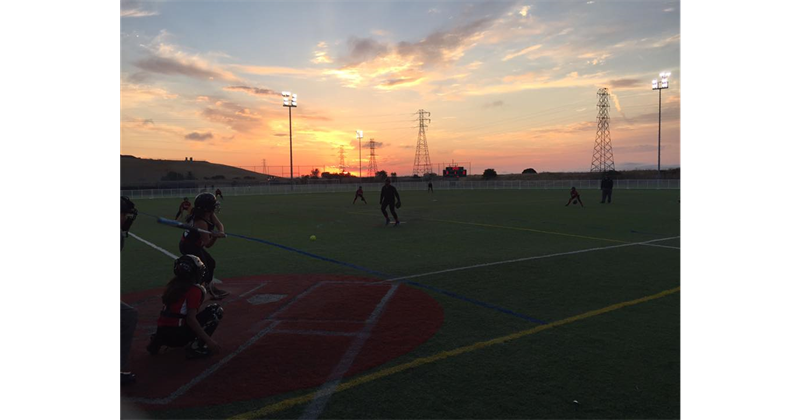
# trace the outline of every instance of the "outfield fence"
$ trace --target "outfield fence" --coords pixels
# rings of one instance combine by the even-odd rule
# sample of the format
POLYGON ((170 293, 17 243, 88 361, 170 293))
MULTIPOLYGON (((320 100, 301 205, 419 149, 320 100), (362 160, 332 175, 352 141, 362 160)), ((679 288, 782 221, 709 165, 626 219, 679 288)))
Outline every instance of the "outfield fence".
MULTIPOLYGON (((437 180, 433 182, 433 191, 450 190, 567 190, 574 186, 580 190, 600 189, 600 180, 563 180, 541 181, 446 181, 437 180)), ((233 196, 318 193, 354 192, 358 184, 274 184, 228 187, 223 190, 223 196, 233 196)), ((174 189, 155 189, 121 190, 121 194, 133 198, 168 198, 191 197, 205 191, 214 192, 205 188, 178 188, 174 189)), ((646 180, 633 180, 614 180, 614 190, 680 190, 680 179, 646 180)), ((398 182, 392 184, 400 191, 426 191, 428 182, 398 182)), ((361 185, 365 191, 380 191, 383 183, 365 183, 361 185)))

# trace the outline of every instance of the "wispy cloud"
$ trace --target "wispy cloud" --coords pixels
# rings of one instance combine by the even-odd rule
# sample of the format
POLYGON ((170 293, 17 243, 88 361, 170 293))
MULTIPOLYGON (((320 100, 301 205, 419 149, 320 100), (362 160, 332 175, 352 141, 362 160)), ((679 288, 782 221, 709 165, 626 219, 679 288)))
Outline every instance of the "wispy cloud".
POLYGON ((183 137, 187 140, 198 141, 204 141, 209 139, 213 139, 214 135, 210 132, 200 133, 196 132, 192 132, 186 135, 183 137))
POLYGON ((503 84, 491 84, 471 85, 464 89, 464 94, 470 96, 475 96, 506 93, 537 89, 558 88, 588 86, 601 86, 607 82, 606 73, 583 74, 576 72, 572 72, 563 76, 556 76, 545 74, 538 74, 530 73, 514 76, 507 76, 502 79, 503 84))
POLYGON ((247 86, 228 86, 223 89, 229 91, 239 91, 247 93, 254 96, 281 96, 281 93, 273 90, 247 86))
POLYGON ((643 82, 642 80, 630 78, 622 79, 610 80, 607 84, 612 88, 619 89, 632 88, 636 88, 638 89, 644 87, 649 86, 647 82, 643 82))
POLYGON ((155 11, 150 11, 135 9, 130 9, 126 10, 120 10, 120 18, 131 18, 146 17, 159 15, 159 12, 155 11))
POLYGON ((217 101, 214 105, 206 108, 201 111, 201 116, 208 121, 223 124, 238 132, 246 133, 251 131, 262 125, 262 116, 250 109, 234 103, 223 101, 217 101))
POLYGON ((389 52, 389 45, 369 38, 363 38, 353 37, 348 40, 349 52, 342 60, 347 65, 355 65, 375 59, 389 52))
POLYGON ((539 49, 543 46, 541 44, 537 44, 507 55, 501 60, 503 61, 507 61, 516 57, 524 55, 539 49))
POLYGON ((500 107, 504 106, 504 101, 500 100, 496 101, 489 103, 483 105, 482 108, 486 109, 487 108, 491 108, 500 107))
POLYGON ((134 107, 144 102, 147 102, 159 99, 173 99, 177 97, 177 95, 162 88, 151 86, 127 83, 120 83, 120 105, 122 109, 134 107))
POLYGON ((590 52, 579 55, 578 58, 587 59, 587 64, 595 65, 604 64, 607 59, 611 57, 611 54, 604 52, 590 52))
POLYGON ((377 86, 379 87, 386 88, 395 87, 401 85, 418 84, 424 79, 420 77, 402 77, 395 79, 389 79, 384 81, 377 86))
MULTIPOLYGON (((326 74, 339 78, 346 87, 370 86, 384 90, 417 86, 427 80, 434 80, 438 77, 431 75, 435 70, 451 66, 464 55, 466 51, 474 47, 482 35, 482 30, 493 21, 488 18, 482 18, 456 26, 448 31, 437 31, 416 42, 400 42, 394 45, 369 38, 351 38, 347 43, 348 51, 337 60, 339 67, 335 69, 324 70, 326 74)), ((474 62, 474 68, 481 62, 474 62)))
POLYGON ((151 56, 136 61, 134 64, 139 68, 150 72, 171 75, 181 75, 201 79, 206 79, 223 78, 220 73, 200 67, 194 63, 188 62, 181 62, 175 59, 166 57, 151 56))
POLYGON ((170 75, 181 75, 197 79, 208 80, 219 79, 229 81, 237 81, 238 79, 234 74, 214 62, 209 57, 204 57, 199 54, 191 54, 183 51, 177 46, 164 41, 169 35, 165 30, 160 35, 154 39, 150 45, 142 45, 146 51, 146 56, 133 62, 136 67, 148 72, 170 75))
POLYGON ((144 8, 142 2, 137 0, 121 0, 120 5, 120 18, 134 18, 154 16, 159 15, 159 12, 154 10, 149 10, 146 8, 144 8))
POLYGON ((676 34, 671 36, 664 39, 659 40, 653 44, 652 43, 652 47, 657 48, 664 47, 664 46, 680 42, 680 34, 676 34))
POLYGON ((316 64, 325 64, 333 62, 329 56, 328 58, 328 45, 324 42, 320 42, 317 44, 317 48, 314 52, 314 57, 311 61, 316 64))
POLYGON ((288 76, 311 77, 319 76, 324 73, 316 69, 308 69, 284 67, 272 66, 237 65, 236 65, 232 65, 228 66, 233 70, 245 73, 259 75, 279 75, 288 76))

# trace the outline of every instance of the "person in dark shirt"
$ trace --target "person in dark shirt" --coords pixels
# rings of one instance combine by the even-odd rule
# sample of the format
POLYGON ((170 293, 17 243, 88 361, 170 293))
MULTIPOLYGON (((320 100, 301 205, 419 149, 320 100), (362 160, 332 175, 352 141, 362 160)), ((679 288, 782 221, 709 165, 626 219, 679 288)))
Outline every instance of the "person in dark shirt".
POLYGON ((201 193, 195 199, 194 206, 190 215, 186 222, 193 227, 212 232, 211 234, 188 230, 183 233, 179 244, 179 248, 182 255, 196 255, 204 264, 205 268, 203 284, 213 300, 219 300, 230 294, 228 292, 218 288, 212 284, 216 263, 214 259, 207 250, 213 246, 218 238, 226 238, 224 226, 216 214, 219 206, 215 196, 209 193, 201 193))
POLYGON ((613 180, 606 174, 601 182, 602 199, 601 203, 605 203, 607 198, 609 205, 611 202, 613 186, 613 180))
POLYGON ((395 187, 392 186, 390 180, 386 179, 384 188, 382 188, 380 198, 381 210, 386 220, 385 224, 388 225, 390 222, 386 209, 388 206, 395 221, 395 226, 399 226, 400 222, 398 216, 395 210, 395 207, 400 208, 401 204, 399 195, 395 187))
POLYGON ((433 193, 433 186, 432 182, 429 182, 428 185, 428 192, 433 193))
POLYGON ((215 198, 216 196, 217 200, 221 200, 224 199, 224 198, 220 189, 218 187, 215 192, 215 198))
MULTIPOLYGON (((138 311, 133 307, 121 301, 121 385, 128 385, 136 382, 135 375, 128 370, 130 351, 138 319, 138 311)), ((121 196, 121 249, 124 248, 124 240, 130 229, 138 214, 134 203, 127 197, 121 196)))

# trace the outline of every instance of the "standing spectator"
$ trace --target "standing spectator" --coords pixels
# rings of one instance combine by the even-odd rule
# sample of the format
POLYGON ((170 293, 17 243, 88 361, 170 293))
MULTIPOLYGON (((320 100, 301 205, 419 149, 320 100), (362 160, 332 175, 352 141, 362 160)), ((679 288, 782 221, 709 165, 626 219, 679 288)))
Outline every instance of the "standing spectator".
POLYGON ((429 181, 428 186, 428 192, 433 193, 433 186, 432 182, 429 181))
POLYGON ((611 203, 613 185, 613 181, 607 173, 601 182, 602 199, 601 204, 606 202, 606 198, 608 199, 608 203, 611 203))

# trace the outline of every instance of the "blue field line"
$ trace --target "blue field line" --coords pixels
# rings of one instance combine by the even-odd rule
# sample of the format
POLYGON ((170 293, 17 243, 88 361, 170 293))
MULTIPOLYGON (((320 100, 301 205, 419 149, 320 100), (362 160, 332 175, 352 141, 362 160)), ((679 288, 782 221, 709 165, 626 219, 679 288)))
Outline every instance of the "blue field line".
POLYGON ((412 281, 406 281, 407 284, 430 290, 442 294, 480 306, 501 312, 510 315, 532 322, 544 325, 548 324, 547 322, 522 314, 494 305, 469 298, 444 290, 428 285, 412 281))
MULTIPOLYGON (((384 279, 398 278, 394 276, 364 267, 307 252, 299 249, 269 241, 257 238, 231 233, 227 233, 227 236, 235 237, 268 245, 323 261, 343 266, 371 274, 384 279)), ((407 284, 426 289, 451 297, 471 303, 486 308, 494 310, 532 322, 544 325, 546 322, 491 304, 483 302, 417 282, 403 281, 407 284)), ((153 215, 143 212, 138 213, 151 217, 158 218, 158 216, 153 215)))
MULTIPOLYGON (((286 250, 298 253, 309 257, 343 266, 375 275, 384 279, 396 278, 398 276, 392 276, 378 271, 314 254, 288 246, 261 239, 235 234, 228 234, 228 236, 236 237, 277 247, 286 250)), ((498 311, 512 316, 543 325, 548 323, 543 321, 488 303, 469 298, 458 294, 413 281, 405 281, 407 284, 429 290, 454 298, 461 300, 486 308, 498 311)))
POLYGON ((298 253, 312 258, 336 264, 375 275, 382 278, 391 278, 392 276, 378 271, 363 267, 357 265, 336 260, 326 257, 314 254, 288 246, 261 239, 235 234, 228 233, 227 236, 236 237, 273 246, 286 250, 298 253))

